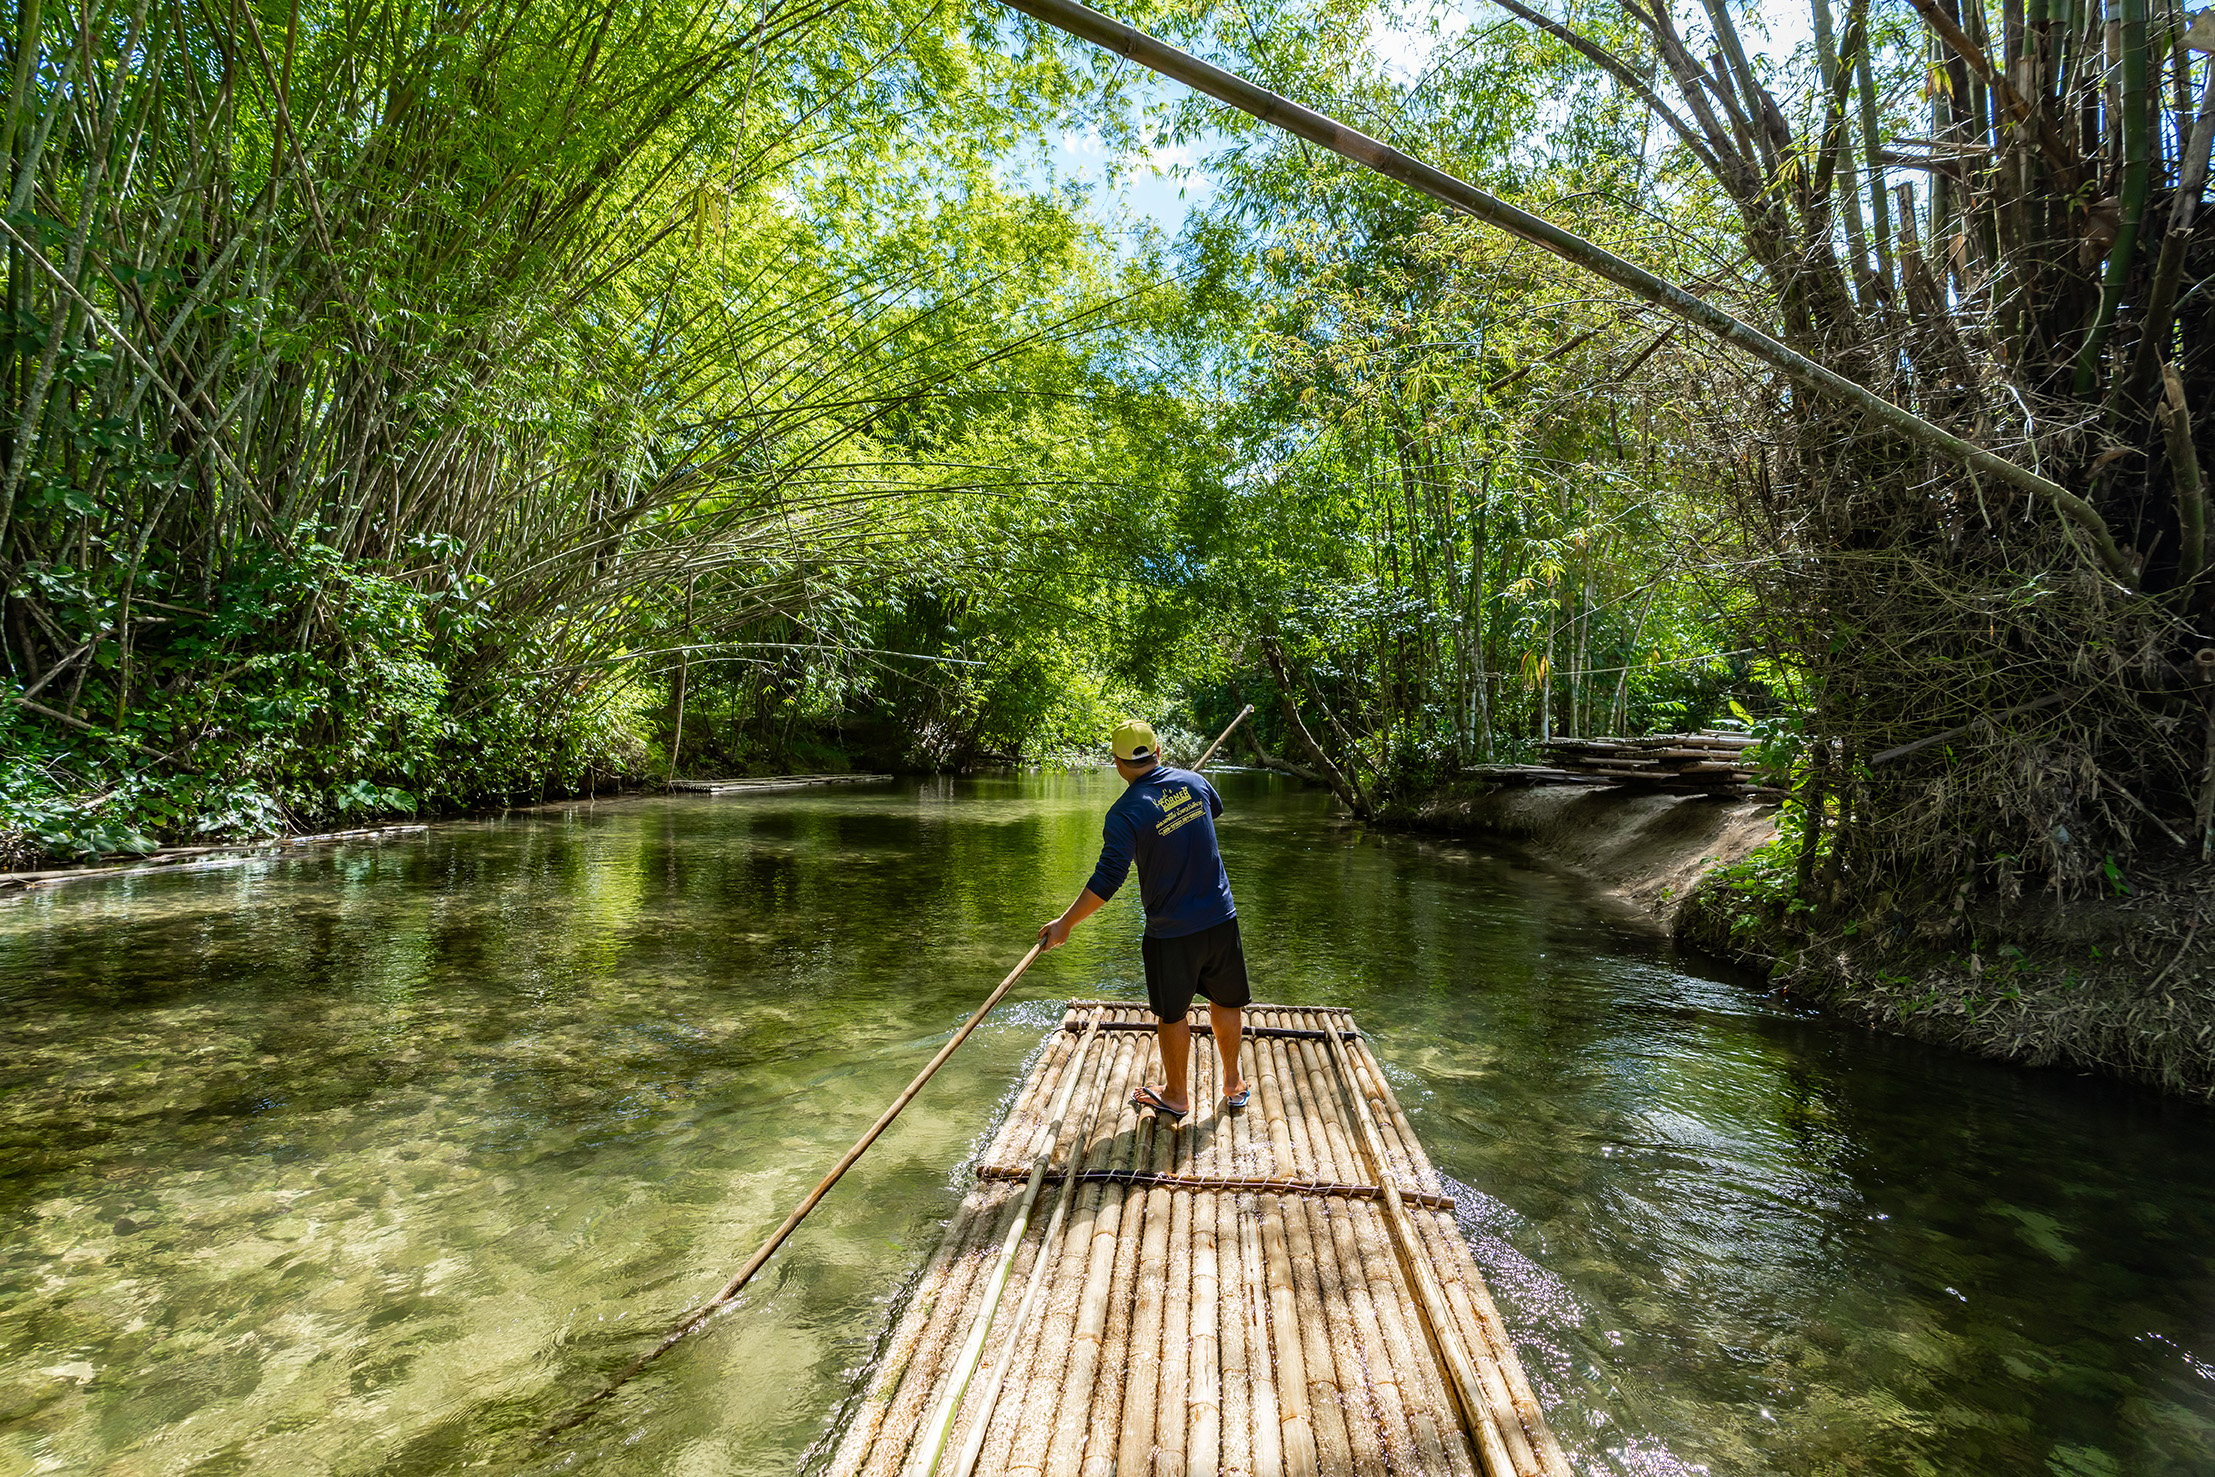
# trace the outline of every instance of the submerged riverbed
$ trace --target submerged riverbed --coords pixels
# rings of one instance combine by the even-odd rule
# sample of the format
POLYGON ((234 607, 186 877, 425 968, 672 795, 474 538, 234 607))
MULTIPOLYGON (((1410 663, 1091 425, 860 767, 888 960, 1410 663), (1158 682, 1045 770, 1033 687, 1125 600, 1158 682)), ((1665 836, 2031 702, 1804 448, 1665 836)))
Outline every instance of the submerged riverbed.
MULTIPOLYGON (((76 884, 0 906, 0 1472, 789 1472, 822 1434, 960 1188, 957 1168, 1068 995, 1142 995, 1134 895, 1125 895, 1044 963, 805 1227, 742 1306, 561 1443, 531 1434, 721 1280, 891 1096, 1086 878, 1112 775, 1045 776, 579 805, 218 870, 76 884)), ((1320 795, 1230 775, 1222 832, 1259 998, 1353 1006, 1438 1164, 1466 1186, 1463 1220, 1565 1445, 1587 1473, 2186 1474, 2215 1469, 2215 1113, 2131 1088, 1973 1061, 1791 1013, 1668 952, 1578 885, 1475 850, 1337 825, 1320 795)))

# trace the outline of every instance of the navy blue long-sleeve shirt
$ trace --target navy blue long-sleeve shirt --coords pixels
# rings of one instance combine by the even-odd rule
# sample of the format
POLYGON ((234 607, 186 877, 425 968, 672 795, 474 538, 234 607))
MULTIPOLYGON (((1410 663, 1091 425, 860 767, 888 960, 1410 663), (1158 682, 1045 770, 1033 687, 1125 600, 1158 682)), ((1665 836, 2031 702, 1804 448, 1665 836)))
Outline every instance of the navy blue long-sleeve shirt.
POLYGON ((1101 855, 1087 888, 1107 900, 1122 886, 1134 859, 1138 866, 1148 937, 1169 938, 1193 934, 1231 919, 1236 911, 1212 820, 1223 811, 1220 797, 1206 779, 1194 772, 1159 765, 1129 785, 1106 814, 1101 855))

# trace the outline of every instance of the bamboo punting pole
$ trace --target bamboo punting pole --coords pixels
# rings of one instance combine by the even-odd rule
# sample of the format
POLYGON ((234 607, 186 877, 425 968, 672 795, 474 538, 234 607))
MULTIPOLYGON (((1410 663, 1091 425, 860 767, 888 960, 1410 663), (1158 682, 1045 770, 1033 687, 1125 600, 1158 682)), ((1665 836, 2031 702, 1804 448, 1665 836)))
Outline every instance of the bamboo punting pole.
POLYGON ((1427 1327, 1449 1376, 1454 1397, 1461 1406, 1466 1428, 1475 1439, 1490 1477, 1513 1477, 1514 1469, 1453 1314, 1431 1266, 1428 1248, 1423 1244, 1396 1187, 1393 1168, 1343 1042, 1334 1031, 1328 1045, 1360 1127, 1363 1147, 1384 1190, 1384 1206, 1427 1327))
POLYGON ((1253 704, 1246 704, 1190 767, 1193 772, 1198 772, 1203 770, 1216 751, 1237 727, 1242 722, 1255 711, 1253 704))
MULTIPOLYGON (((1045 948, 1042 937, 1024 956, 799 1205, 795 1207, 742 1268, 712 1297, 695 1309, 653 1347, 624 1368, 603 1387, 543 1430, 541 1436, 550 1436, 580 1424, 630 1380, 674 1346, 704 1326, 737 1296, 844 1174, 883 1133, 942 1066, 1007 994, 1045 948)), ((1202 769, 1233 730, 1254 710, 1246 704, 1195 762, 1194 770, 1202 769)))
POLYGON ((1279 129, 1353 161, 1542 248, 1739 347, 1800 384, 1845 402, 1902 435, 1998 480, 2044 498, 2087 534, 2110 573, 2127 582, 2133 578, 2132 566, 2103 516, 2091 503, 2057 483, 1938 426, 1797 351, 1689 291, 1541 217, 1522 210, 1442 170, 1072 0, 1001 0, 1002 4, 1099 47, 1128 58, 1279 129))
POLYGON ((788 1215, 737 1273, 650 1349, 620 1371, 608 1384, 543 1430, 544 1437, 580 1424, 624 1385, 678 1343, 701 1328, 736 1297, 859 1158, 874 1143, 1037 959, 1044 946, 1043 939, 1034 943, 1015 966, 803 1200, 788 1215))
MULTIPOLYGON (((992 1323, 1030 1223, 1048 1167, 1054 1155, 1077 1085, 1087 1077, 1083 1067, 1097 1039, 1101 1011, 1090 1012, 1088 1028, 1065 1067, 1045 1121, 1038 1129, 1031 1172, 984 1289, 982 1301, 973 1316, 971 1333, 964 1343, 951 1373, 942 1381, 939 1399, 919 1438, 908 1468, 919 1477, 935 1472, 991 1331, 992 1323)), ((960 1477, 973 1467, 989 1425, 991 1400, 987 1398, 954 1472, 960 1477)), ((1067 1196, 1059 1197, 1048 1237, 1058 1225, 1067 1196)), ((997 1396, 997 1379, 988 1393, 997 1396)), ((1031 1291, 1027 1286, 1024 1302, 1030 1301, 1031 1291)))

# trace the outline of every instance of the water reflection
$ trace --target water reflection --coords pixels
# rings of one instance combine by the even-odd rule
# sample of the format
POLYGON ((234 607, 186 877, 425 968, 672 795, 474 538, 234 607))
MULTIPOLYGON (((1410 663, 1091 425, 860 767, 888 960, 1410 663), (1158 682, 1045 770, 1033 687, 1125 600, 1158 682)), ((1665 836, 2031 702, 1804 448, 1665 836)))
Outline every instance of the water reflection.
MULTIPOLYGON (((1140 993, 1125 900, 1040 969, 1032 996, 978 1036, 793 1244, 745 1311, 665 1364, 566 1447, 534 1448, 528 1433, 724 1275, 868 1120, 1085 875, 1111 778, 1052 776, 744 797, 629 800, 442 829, 403 843, 61 890, 0 908, 0 1469, 119 1472, 511 1469, 787 1471, 817 1434, 960 1188, 954 1170, 1066 994, 1140 993)), ((2215 1442, 2215 1115, 2122 1088, 1983 1065, 1809 1020, 1679 965, 1619 914, 1557 879, 1467 848, 1371 835, 1331 821, 1321 798, 1232 778, 1224 833, 1260 994, 1356 1007, 1440 1165, 1566 1443, 1589 1472, 2204 1473, 2215 1442)))

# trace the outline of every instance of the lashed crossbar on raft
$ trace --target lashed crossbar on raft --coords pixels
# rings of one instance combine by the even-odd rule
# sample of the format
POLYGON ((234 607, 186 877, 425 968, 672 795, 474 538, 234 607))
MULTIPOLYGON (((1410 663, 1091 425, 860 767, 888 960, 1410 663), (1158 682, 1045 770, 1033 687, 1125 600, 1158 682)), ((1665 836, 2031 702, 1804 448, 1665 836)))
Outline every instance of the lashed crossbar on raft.
POLYGON ((1160 1070, 1144 1007, 1123 1002, 1074 1001, 979 1163, 978 1176, 889 1338, 828 1470, 835 1477, 958 1477, 971 1472, 1049 1477, 1184 1477, 1188 1474, 1432 1473, 1479 1477, 1568 1477, 1568 1472, 1430 1164, 1369 1050, 1343 1009, 1251 1006, 1243 1067, 1256 1092, 1243 1114, 1222 1113, 1215 1051, 1194 1045, 1195 1114, 1175 1129, 1127 1105, 1130 1091, 1160 1070), (998 1265, 1039 1152, 1052 1151, 1011 1266, 998 1265), (962 1357, 996 1298, 973 1373, 962 1357), (957 1383, 963 1389, 944 1432, 933 1420, 957 1383), (1377 1177, 1372 1154, 1384 1156, 1397 1204, 1377 1177))

